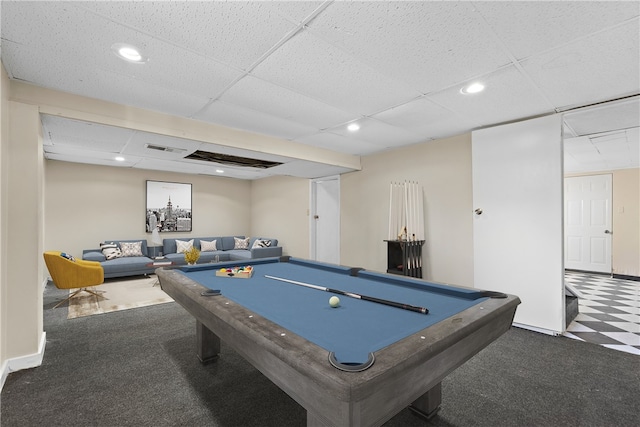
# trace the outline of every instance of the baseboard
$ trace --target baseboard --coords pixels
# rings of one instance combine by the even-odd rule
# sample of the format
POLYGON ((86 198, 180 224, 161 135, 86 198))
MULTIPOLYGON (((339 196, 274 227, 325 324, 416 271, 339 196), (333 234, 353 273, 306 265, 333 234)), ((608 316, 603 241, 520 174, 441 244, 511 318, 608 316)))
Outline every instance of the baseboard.
POLYGON ((640 281, 640 277, 638 276, 627 275, 612 273, 595 272, 582 270, 566 269, 564 270, 567 272, 584 273, 588 274, 604 276, 611 277, 617 279, 635 281, 640 281))
POLYGON ((521 324, 513 322, 512 326, 528 330, 535 332, 542 333, 548 335, 557 336, 561 334, 561 332, 549 330, 548 329, 540 328, 529 325, 521 324))
POLYGON ((4 361, 1 366, 0 369, 1 369, 0 374, 0 393, 2 390, 9 373, 9 370, 7 361, 4 361))
POLYGON ((43 332, 37 353, 5 360, 2 366, 2 371, 0 381, 0 392, 1 392, 7 378, 10 373, 21 370, 37 367, 41 365, 43 360, 46 342, 46 332, 43 332))
POLYGON ((613 274, 613 278, 618 279, 633 281, 640 281, 640 277, 636 276, 626 275, 617 274, 613 274))

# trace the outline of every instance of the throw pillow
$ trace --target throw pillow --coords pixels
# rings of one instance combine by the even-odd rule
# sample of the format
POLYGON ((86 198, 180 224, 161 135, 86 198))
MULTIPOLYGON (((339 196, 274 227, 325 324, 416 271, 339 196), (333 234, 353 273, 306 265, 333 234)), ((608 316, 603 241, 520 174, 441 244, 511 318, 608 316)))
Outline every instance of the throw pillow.
POLYGON ((201 251, 203 252, 212 251, 216 251, 217 249, 217 240, 209 241, 200 240, 201 251))
POLYGON ((76 261, 74 257, 72 255, 62 252, 60 255, 60 256, 69 260, 70 261, 74 262, 76 261))
POLYGON ((252 248, 269 247, 271 246, 271 240, 263 240, 257 239, 254 243, 252 247, 252 248))
POLYGON ((121 249, 123 257, 128 257, 143 256, 142 251, 142 240, 137 242, 120 242, 121 249))
POLYGON ((122 257, 122 253, 120 248, 117 244, 111 243, 101 243, 100 246, 101 250, 103 254, 107 260, 111 260, 117 258, 122 257))
POLYGON ((193 246, 194 239, 192 239, 188 241, 184 241, 178 240, 176 238, 177 253, 184 253, 192 248, 193 246))
POLYGON ((234 237, 234 249, 248 249, 250 238, 248 237, 244 239, 234 237))

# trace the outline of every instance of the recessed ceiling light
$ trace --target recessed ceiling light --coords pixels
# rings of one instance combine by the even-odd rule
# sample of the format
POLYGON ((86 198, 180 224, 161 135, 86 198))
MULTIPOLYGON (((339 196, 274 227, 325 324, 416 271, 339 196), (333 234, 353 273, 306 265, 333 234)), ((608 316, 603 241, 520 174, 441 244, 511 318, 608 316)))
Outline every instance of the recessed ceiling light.
POLYGON ((464 94, 472 94, 480 92, 484 90, 485 86, 481 83, 475 82, 461 89, 460 92, 464 94))
POLYGON ((129 62, 136 63, 143 63, 147 62, 147 58, 141 54, 139 49, 134 46, 128 44, 122 43, 114 43, 111 48, 114 53, 120 58, 129 62))
POLYGON ((348 125, 347 129, 352 132, 354 132, 360 129, 360 126, 356 123, 352 123, 348 125))
POLYGON ((216 169, 216 172, 220 174, 223 174, 224 172, 224 170, 218 169, 216 169))
POLYGON ((119 157, 115 157, 116 162, 117 161, 121 161, 119 162, 125 161, 125 158, 121 156, 117 156, 119 157))

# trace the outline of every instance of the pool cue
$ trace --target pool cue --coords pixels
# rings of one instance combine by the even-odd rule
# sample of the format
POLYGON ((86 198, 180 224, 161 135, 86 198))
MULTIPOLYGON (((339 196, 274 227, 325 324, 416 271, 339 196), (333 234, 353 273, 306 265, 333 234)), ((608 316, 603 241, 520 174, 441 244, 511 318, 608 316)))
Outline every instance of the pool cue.
POLYGON ((263 277, 297 285, 323 291, 351 297, 354 298, 386 305, 398 308, 416 312, 428 315, 429 311, 427 308, 414 306, 378 298, 353 293, 329 288, 288 279, 266 275, 263 277))

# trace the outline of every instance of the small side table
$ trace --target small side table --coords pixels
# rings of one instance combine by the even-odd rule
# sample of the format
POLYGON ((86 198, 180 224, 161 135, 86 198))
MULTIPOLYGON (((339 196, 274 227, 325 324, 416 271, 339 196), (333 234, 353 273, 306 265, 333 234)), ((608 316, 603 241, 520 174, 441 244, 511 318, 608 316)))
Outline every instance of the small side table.
MULTIPOLYGON (((171 261, 164 259, 165 260, 161 259, 159 260, 155 260, 152 262, 145 265, 147 267, 155 267, 159 268, 164 267, 168 267, 174 265, 175 263, 171 261)), ((156 280, 153 284, 153 286, 159 285, 159 278, 158 280, 156 276, 156 280)))

